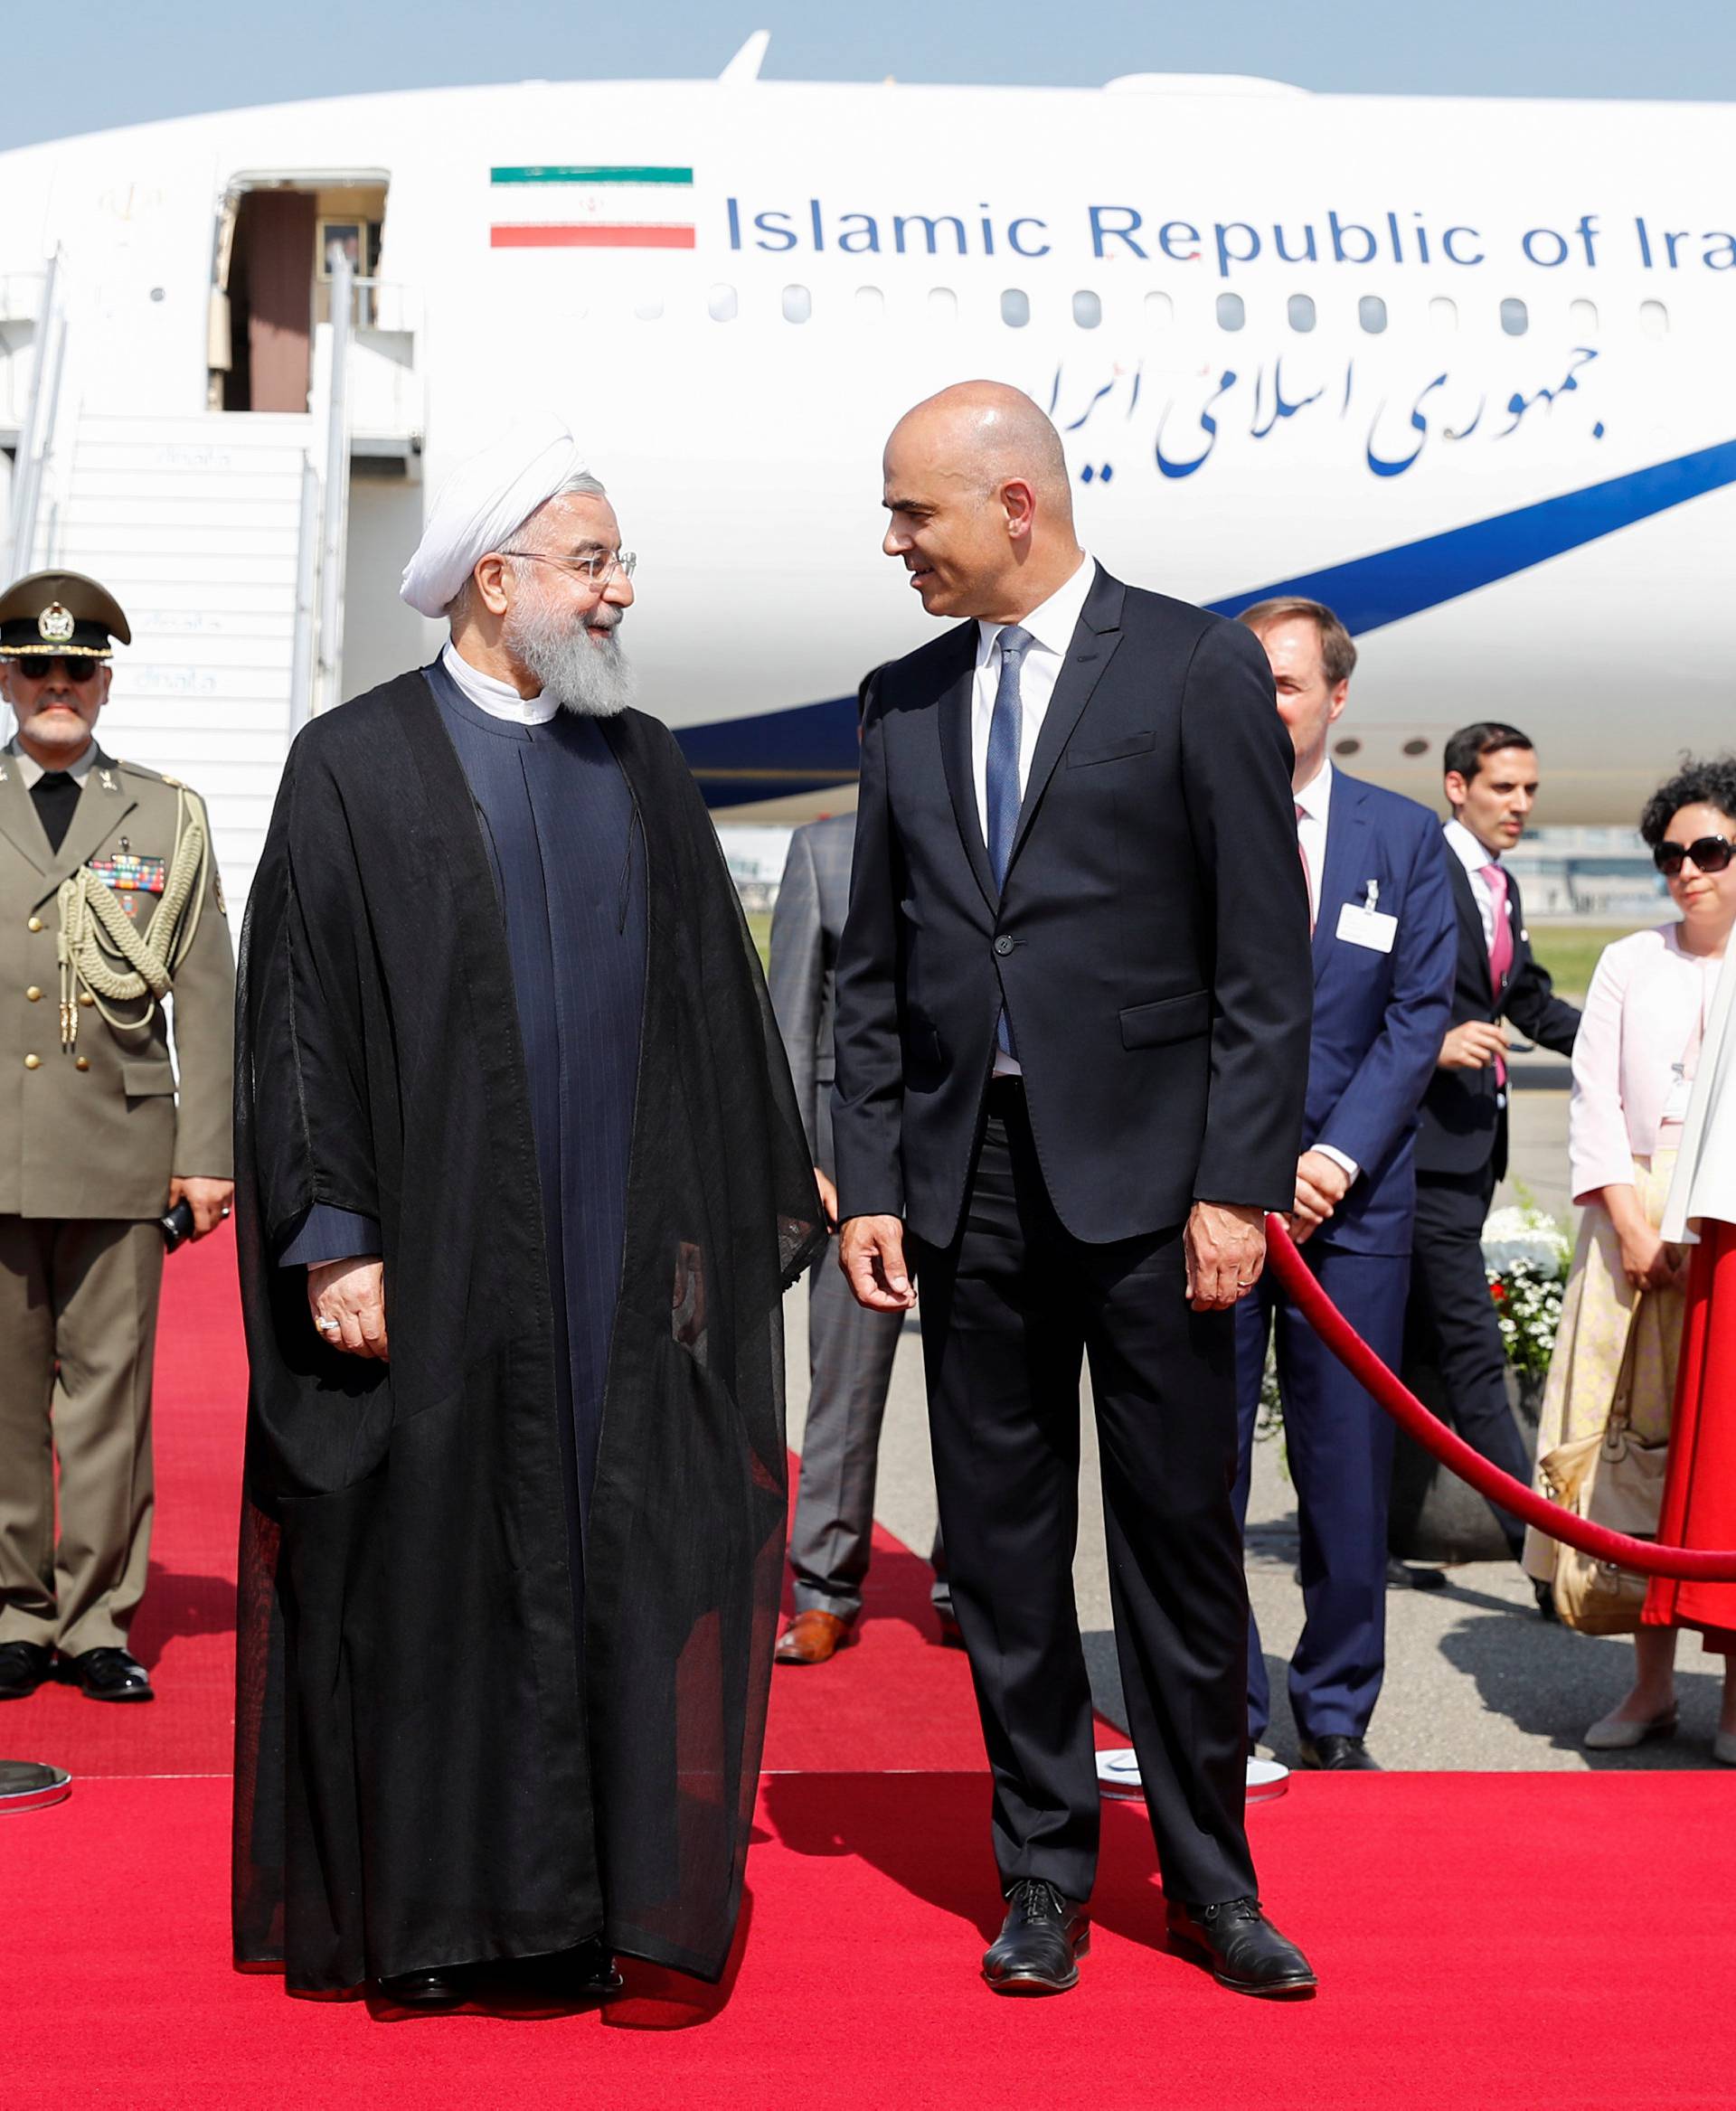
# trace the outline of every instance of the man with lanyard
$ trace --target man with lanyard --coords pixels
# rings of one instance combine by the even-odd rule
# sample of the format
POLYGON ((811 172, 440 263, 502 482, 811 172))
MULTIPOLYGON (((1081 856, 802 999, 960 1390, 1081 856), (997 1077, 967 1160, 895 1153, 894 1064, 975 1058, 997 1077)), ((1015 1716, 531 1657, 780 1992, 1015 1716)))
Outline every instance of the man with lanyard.
POLYGON ((127 1650, 129 1626, 146 1585, 154 1497, 150 1439, 152 1367, 168 1212, 187 1235, 203 1238, 230 1214, 234 972, 230 938, 204 806, 184 786, 104 752, 94 731, 110 689, 112 639, 131 642, 125 613, 96 580, 65 571, 31 574, 0 595, 0 686, 18 729, 0 755, 0 1013, 14 1020, 0 1044, 0 1699, 24 1698, 55 1673, 95 1700, 150 1701, 149 1675, 127 1650), (172 1065, 165 1001, 173 1003, 175 1056, 172 1065))

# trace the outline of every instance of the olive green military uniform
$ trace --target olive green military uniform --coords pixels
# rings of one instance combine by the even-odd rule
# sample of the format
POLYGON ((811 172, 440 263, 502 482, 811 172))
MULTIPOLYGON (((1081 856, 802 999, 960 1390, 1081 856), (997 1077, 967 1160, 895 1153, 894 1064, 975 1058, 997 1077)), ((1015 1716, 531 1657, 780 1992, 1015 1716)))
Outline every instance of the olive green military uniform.
POLYGON ((203 804, 175 781, 92 749, 64 840, 52 850, 29 787, 37 772, 14 742, 0 753, 0 1639, 58 1647, 63 1655, 121 1646, 146 1582, 153 1498, 150 1444, 152 1364, 165 1249, 161 1228, 172 1176, 231 1178, 234 957, 203 804), (159 908, 177 898, 182 900, 166 962, 147 947, 159 908), (118 913, 147 946, 131 947, 110 928, 118 913), (169 969, 164 999, 128 985, 162 980, 169 969), (53 1455, 60 1462, 60 1522, 55 1536, 53 1455), (165 1011, 172 1015, 178 1088, 165 1011))

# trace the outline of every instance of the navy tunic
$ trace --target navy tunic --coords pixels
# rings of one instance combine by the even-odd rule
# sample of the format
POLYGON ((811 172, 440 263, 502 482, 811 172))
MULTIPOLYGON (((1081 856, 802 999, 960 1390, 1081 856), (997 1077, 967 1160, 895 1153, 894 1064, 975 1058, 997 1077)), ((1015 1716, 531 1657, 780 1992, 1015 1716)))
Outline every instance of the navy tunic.
MULTIPOLYGON (((597 722, 562 710, 542 726, 495 719, 475 706, 439 661, 425 670, 474 796, 503 912, 527 1071, 554 1315, 563 1425, 569 1428, 580 1543, 593 1485, 611 1332, 621 1275, 627 1184, 640 1049, 647 929, 644 841, 630 790, 597 722)), ((499 1196, 501 1209, 516 1207, 517 1197, 499 1196)))

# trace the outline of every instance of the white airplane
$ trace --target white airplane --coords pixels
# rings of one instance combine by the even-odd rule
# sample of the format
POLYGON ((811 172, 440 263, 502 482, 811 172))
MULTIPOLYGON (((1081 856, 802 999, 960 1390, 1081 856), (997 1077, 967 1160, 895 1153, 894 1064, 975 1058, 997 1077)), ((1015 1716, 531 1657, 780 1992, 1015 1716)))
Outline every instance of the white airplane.
POLYGON ((987 374, 1027 388, 1064 430, 1085 542, 1122 577, 1230 611, 1281 587, 1335 605, 1363 646, 1338 750, 1356 769, 1433 802, 1446 733, 1477 717, 1515 721, 1543 749, 1545 822, 1626 822, 1679 749, 1731 741, 1728 613, 1736 543, 1736 410, 1729 363, 1736 292, 1726 107, 1321 97, 1263 80, 1135 75, 1096 90, 777 83, 760 80, 760 33, 716 81, 550 83, 359 97, 198 116, 0 154, 0 426, 14 434, 10 572, 59 562, 101 576, 132 614, 105 736, 119 751, 194 780, 212 798, 236 891, 250 874, 288 738, 304 717, 432 655, 439 635, 395 598, 430 487, 524 405, 552 403, 571 418, 642 561, 628 634, 646 704, 677 729, 714 808, 788 817, 850 802, 858 677, 931 633, 900 566, 881 556, 880 444, 900 411, 948 380, 987 374), (358 270, 350 344, 335 363, 331 273, 358 270))

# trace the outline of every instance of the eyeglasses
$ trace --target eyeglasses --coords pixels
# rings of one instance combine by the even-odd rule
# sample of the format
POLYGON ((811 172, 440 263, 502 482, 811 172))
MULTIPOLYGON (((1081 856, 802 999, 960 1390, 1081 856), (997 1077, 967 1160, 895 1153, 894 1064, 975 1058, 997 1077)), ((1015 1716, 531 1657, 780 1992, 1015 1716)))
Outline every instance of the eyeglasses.
POLYGON ((1707 835, 1685 846, 1665 840, 1656 846, 1653 853, 1656 868, 1668 879, 1679 875, 1684 862, 1690 860, 1701 873, 1710 875, 1723 872, 1731 863, 1732 853, 1731 843, 1722 835, 1707 835))
POLYGON ((92 682, 103 662, 90 658, 31 654, 6 656, 5 664, 29 675, 32 680, 43 681, 48 680, 57 667, 64 678, 78 687, 92 682))
POLYGON ((611 554, 599 553, 579 558, 562 558, 541 552, 507 550, 497 554, 552 565, 583 580, 594 588, 605 588, 618 572, 630 580, 637 568, 637 557, 636 552, 620 551, 611 554))

